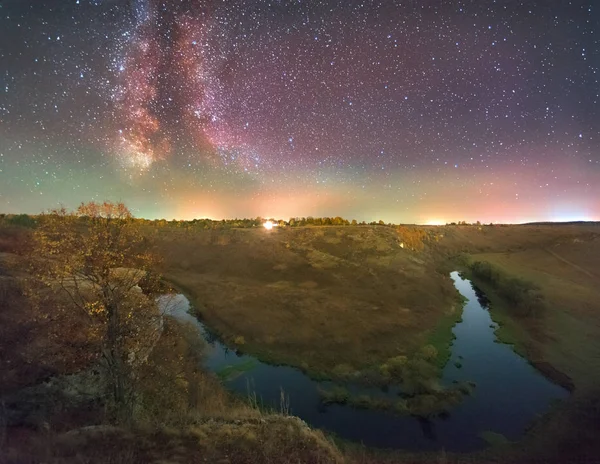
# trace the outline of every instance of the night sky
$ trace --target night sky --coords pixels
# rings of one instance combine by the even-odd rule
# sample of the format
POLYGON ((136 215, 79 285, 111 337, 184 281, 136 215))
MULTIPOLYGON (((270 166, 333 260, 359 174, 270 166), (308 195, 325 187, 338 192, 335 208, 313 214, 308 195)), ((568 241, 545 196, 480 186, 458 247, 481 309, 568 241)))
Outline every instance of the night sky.
POLYGON ((149 218, 342 216, 349 219, 423 223, 456 221, 519 222, 542 220, 600 220, 600 4, 590 1, 416 1, 84 0, 0 0, 0 212, 37 213, 60 204, 71 208, 83 201, 123 200, 137 216, 149 218))

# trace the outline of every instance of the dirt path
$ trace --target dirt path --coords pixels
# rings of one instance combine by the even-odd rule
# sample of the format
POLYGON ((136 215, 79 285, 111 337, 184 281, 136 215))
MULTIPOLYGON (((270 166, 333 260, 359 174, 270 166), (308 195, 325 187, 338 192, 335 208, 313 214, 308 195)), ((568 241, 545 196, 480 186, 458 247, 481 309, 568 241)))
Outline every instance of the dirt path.
POLYGON ((598 277, 593 274, 585 269, 569 261, 550 249, 546 249, 546 251, 559 260, 564 263, 581 272, 585 274, 589 277, 595 280, 598 280, 598 277))

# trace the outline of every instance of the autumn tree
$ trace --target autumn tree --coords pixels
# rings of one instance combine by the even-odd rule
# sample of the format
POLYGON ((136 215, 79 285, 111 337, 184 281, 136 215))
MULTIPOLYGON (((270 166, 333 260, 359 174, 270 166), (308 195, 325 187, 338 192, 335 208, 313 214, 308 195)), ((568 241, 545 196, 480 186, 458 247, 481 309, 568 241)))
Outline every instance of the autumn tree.
POLYGON ((161 319, 155 300, 158 290, 159 279, 152 272, 157 260, 129 210, 124 204, 106 202, 101 204, 93 202, 79 206, 75 212, 69 212, 63 208, 54 210, 40 216, 34 236, 34 246, 32 252, 32 265, 35 276, 54 293, 59 297, 64 309, 84 318, 88 324, 90 336, 97 339, 98 352, 108 399, 112 399, 117 411, 123 413, 133 401, 136 368, 144 363, 161 328, 161 319))
POLYGON ((400 225, 396 229, 398 234, 403 242, 409 248, 413 250, 420 251, 424 249, 424 243, 427 239, 427 234, 424 229, 419 228, 400 225))

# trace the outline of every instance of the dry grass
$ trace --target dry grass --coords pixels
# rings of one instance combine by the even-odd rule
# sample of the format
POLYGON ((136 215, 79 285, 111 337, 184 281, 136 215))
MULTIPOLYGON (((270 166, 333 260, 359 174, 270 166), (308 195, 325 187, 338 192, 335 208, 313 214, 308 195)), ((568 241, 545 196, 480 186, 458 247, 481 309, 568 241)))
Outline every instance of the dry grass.
POLYGON ((441 315, 455 302, 456 293, 449 278, 436 272, 435 262, 426 255, 401 248, 398 235, 393 229, 380 227, 283 228, 269 232, 264 230, 240 230, 220 231, 222 238, 216 241, 213 231, 159 231, 159 245, 166 259, 164 274, 186 292, 210 326, 227 337, 244 336, 244 350, 270 360, 292 364, 313 372, 327 373, 342 362, 359 368, 375 364, 402 353, 410 353, 426 343, 428 331, 432 331, 441 315))
POLYGON ((83 464, 91 463, 106 464, 186 463, 197 462, 242 464, 251 463, 296 464, 305 463, 326 464, 344 462, 342 455, 321 433, 312 431, 295 418, 274 417, 253 423, 208 423, 184 429, 164 429, 151 430, 104 427, 84 428, 60 435, 49 433, 44 435, 22 432, 19 437, 21 446, 17 448, 10 447, 0 452, 1 463, 31 463, 44 462, 50 464, 72 463, 83 464))
POLYGON ((490 253, 513 252, 531 249, 540 249, 562 243, 568 243, 578 239, 587 242, 600 234, 600 226, 597 222, 590 224, 566 225, 514 225, 502 226, 498 225, 490 226, 452 226, 430 227, 437 235, 443 235, 437 244, 438 249, 449 255, 455 255, 461 252, 472 253, 490 253))
POLYGON ((225 391, 216 376, 201 369, 201 360, 204 344, 196 328, 190 325, 182 325, 167 317, 162 335, 142 371, 140 377, 138 390, 142 400, 136 420, 154 426, 171 426, 182 427, 209 419, 215 419, 228 421, 260 418, 260 412, 241 400, 225 391))

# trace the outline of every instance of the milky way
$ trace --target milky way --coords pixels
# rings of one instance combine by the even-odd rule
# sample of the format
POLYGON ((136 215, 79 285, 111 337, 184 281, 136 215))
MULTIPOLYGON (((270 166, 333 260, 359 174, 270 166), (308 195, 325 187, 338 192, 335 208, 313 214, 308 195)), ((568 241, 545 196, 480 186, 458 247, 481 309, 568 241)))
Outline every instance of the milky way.
POLYGON ((138 216, 176 218, 253 216, 332 216, 398 222, 470 220, 501 221, 600 219, 600 84, 600 9, 591 2, 510 2, 290 1, 96 0, 4 0, 0 12, 0 212, 37 212, 60 203, 71 207, 84 200, 124 199, 138 216))

